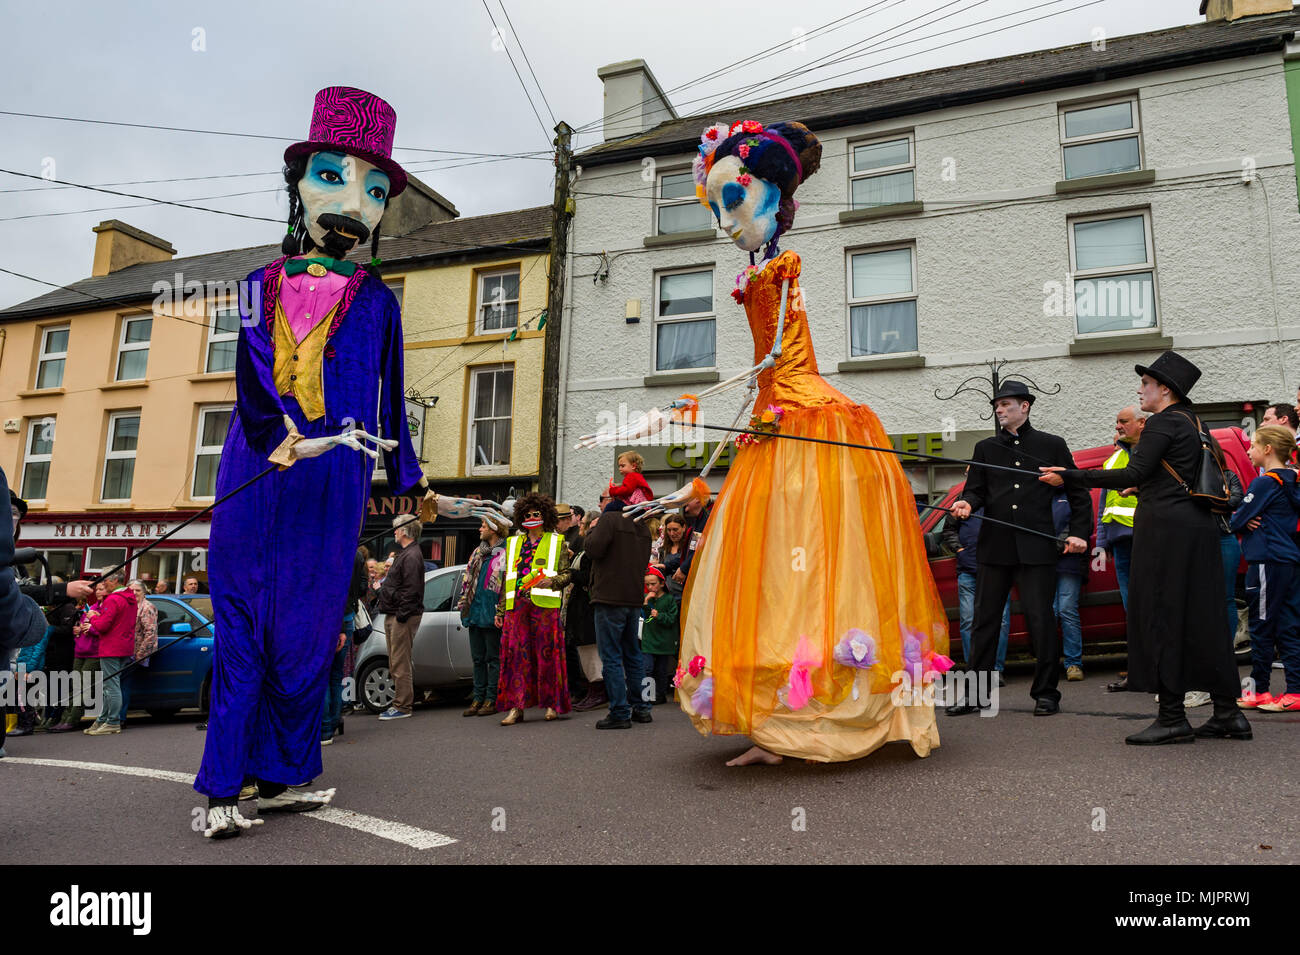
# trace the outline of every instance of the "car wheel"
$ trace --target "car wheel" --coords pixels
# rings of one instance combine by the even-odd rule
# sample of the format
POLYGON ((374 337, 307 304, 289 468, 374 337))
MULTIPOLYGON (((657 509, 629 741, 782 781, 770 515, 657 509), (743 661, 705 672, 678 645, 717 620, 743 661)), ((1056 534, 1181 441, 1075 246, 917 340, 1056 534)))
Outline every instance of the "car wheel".
POLYGON ((395 699, 395 686, 388 664, 386 660, 373 660, 364 667, 357 681, 360 702, 373 714, 378 714, 389 708, 395 699))

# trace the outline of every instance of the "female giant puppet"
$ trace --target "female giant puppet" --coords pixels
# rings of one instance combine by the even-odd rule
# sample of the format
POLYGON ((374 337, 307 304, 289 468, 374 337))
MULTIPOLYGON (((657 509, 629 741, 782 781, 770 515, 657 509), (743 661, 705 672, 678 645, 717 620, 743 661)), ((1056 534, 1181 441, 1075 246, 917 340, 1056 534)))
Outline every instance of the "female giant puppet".
POLYGON ((399 492, 426 485, 404 423, 402 333, 397 300, 376 275, 342 258, 370 237, 376 255, 378 227, 388 200, 406 188, 406 174, 390 157, 396 115, 387 103, 364 91, 336 86, 318 92, 308 139, 284 153, 291 214, 282 258, 248 276, 252 306, 244 314, 237 347, 235 410, 221 456, 216 492, 219 497, 253 478, 272 461, 282 466, 216 509, 211 530, 209 566, 216 639, 206 746, 195 788, 209 797, 207 836, 229 837, 254 823, 238 814, 237 801, 246 778, 257 780, 259 812, 312 810, 329 803, 334 791, 306 792, 292 788, 322 772, 319 738, 320 702, 339 635, 376 452, 360 443, 369 440, 384 449, 388 480, 399 492), (380 441, 370 435, 379 430, 397 440, 380 441))
MULTIPOLYGON (((894 456, 776 437, 740 435, 726 480, 704 530, 684 594, 678 700, 701 733, 748 735, 756 745, 729 764, 779 762, 782 754, 829 762, 859 758, 891 740, 907 740, 921 757, 939 743, 932 702, 920 685, 948 665, 946 616, 928 568, 910 485, 894 456)), ((738 277, 734 298, 743 303, 754 341, 758 392, 750 429, 878 447, 889 444, 875 413, 832 388, 819 374, 799 284, 801 258, 790 250, 777 255, 777 240, 794 219, 794 189, 818 169, 822 148, 814 135, 799 122, 768 126, 750 121, 706 129, 695 166, 699 196, 737 246, 751 253, 751 265, 738 277)), ((670 505, 689 491, 662 500, 670 505)))

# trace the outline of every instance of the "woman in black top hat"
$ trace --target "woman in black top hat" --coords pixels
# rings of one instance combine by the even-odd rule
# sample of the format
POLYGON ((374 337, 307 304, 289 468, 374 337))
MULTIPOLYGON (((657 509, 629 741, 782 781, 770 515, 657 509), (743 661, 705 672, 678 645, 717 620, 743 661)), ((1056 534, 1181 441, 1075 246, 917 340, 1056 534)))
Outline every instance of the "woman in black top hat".
POLYGON ((1042 481, 1059 487, 1062 483, 1116 489, 1138 487, 1139 503, 1134 520, 1128 638, 1129 660, 1128 689, 1159 694, 1159 717, 1150 727, 1125 739, 1129 744, 1144 745, 1194 741, 1196 737, 1251 739, 1251 727, 1234 702, 1239 690, 1235 660, 1220 619, 1225 601, 1218 528, 1212 511, 1193 500, 1162 462, 1189 481, 1198 470, 1202 448, 1195 416, 1186 397, 1201 374, 1199 369, 1177 353, 1168 350, 1149 366, 1134 366, 1142 381, 1138 393, 1143 411, 1149 412, 1142 438, 1126 468, 1110 470, 1043 469, 1042 481), (1214 716, 1195 731, 1187 721, 1183 701, 1186 689, 1209 690, 1214 703, 1214 716))

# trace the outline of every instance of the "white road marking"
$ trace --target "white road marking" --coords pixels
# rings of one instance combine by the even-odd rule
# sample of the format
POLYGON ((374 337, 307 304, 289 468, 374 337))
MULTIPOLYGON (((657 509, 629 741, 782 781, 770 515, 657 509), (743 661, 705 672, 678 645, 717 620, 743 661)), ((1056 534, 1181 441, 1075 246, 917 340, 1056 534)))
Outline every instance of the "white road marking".
POLYGON ((429 830, 425 830, 380 818, 328 806, 320 810, 301 814, 306 818, 327 822, 355 829, 375 836, 404 844, 419 850, 434 848, 455 843, 457 839, 429 830))
MULTIPOLYGON (((338 825, 409 846, 418 850, 430 849, 452 844, 459 840, 434 831, 421 829, 404 824, 335 807, 328 806, 320 810, 301 814, 306 817, 338 825)), ((192 786, 196 778, 193 774, 149 768, 83 761, 24 757, 9 757, 0 761, 0 766, 7 764, 22 764, 111 773, 149 778, 192 786)))
POLYGON ((196 778, 193 774, 140 767, 124 766, 94 762, 22 757, 6 757, 0 764, 11 763, 51 766, 63 768, 115 773, 121 775, 138 776, 192 785, 196 778))

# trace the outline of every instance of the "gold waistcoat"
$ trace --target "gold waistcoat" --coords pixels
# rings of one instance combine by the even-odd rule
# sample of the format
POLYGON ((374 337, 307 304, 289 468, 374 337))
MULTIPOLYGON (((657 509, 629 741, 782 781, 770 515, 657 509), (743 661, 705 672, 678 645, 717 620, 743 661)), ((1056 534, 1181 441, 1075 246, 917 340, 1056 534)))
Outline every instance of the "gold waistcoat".
POLYGON ((333 308, 316 324, 302 341, 298 343, 277 297, 275 309, 275 326, 273 376, 278 395, 292 395, 298 402, 308 422, 324 417, 326 411, 323 390, 323 354, 328 341, 328 330, 338 305, 333 308))

